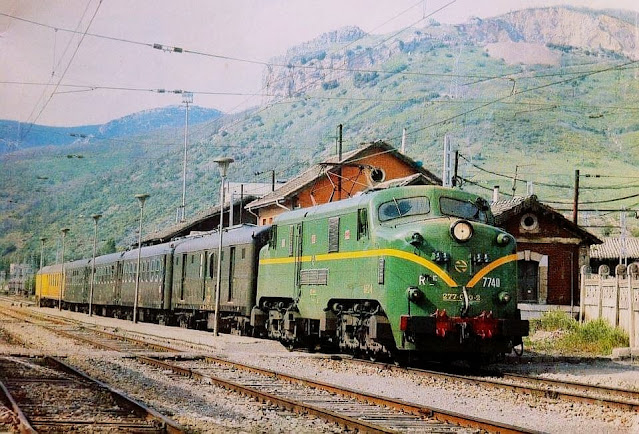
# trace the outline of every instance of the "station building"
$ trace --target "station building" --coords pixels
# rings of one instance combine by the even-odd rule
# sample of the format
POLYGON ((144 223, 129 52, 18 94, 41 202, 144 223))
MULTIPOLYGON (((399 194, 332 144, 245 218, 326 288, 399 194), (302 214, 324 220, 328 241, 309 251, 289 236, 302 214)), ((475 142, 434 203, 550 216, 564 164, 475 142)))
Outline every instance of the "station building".
POLYGON ((491 208, 497 225, 513 235, 517 240, 519 298, 522 315, 527 318, 539 316, 543 312, 556 308, 574 313, 579 311, 580 281, 580 266, 589 264, 591 246, 603 243, 600 239, 565 217, 551 207, 540 202, 535 194, 524 197, 517 197, 491 202, 491 208))

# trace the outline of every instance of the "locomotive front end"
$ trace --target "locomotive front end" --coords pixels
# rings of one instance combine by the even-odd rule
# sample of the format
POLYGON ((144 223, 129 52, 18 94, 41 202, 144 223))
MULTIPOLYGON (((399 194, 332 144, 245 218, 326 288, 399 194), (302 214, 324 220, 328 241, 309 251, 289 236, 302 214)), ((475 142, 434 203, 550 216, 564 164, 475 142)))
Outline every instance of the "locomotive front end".
POLYGON ((490 356, 508 353, 515 347, 522 344, 522 336, 528 335, 528 322, 521 319, 517 304, 517 257, 515 239, 492 224, 493 220, 488 203, 480 197, 461 191, 436 187, 404 191, 401 197, 385 198, 378 207, 379 234, 389 245, 391 251, 402 251, 387 260, 387 314, 391 323, 395 322, 395 340, 399 350, 411 350, 432 355, 445 354, 454 357, 490 356))

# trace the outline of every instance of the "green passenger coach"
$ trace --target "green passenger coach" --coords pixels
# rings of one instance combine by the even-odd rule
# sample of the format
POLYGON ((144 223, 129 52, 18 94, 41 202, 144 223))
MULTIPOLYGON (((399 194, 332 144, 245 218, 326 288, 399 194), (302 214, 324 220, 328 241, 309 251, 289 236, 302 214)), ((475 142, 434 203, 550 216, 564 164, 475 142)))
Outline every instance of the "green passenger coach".
POLYGON ((408 351, 457 357, 491 356, 510 352, 528 333, 528 321, 521 321, 516 298, 517 258, 513 237, 494 226, 488 203, 483 199, 467 192, 434 186, 410 186, 368 192, 347 200, 283 213, 275 219, 268 244, 260 251, 256 303, 251 313, 251 324, 255 334, 281 340, 287 346, 310 345, 336 346, 342 350, 372 357, 383 355, 397 356, 408 351))

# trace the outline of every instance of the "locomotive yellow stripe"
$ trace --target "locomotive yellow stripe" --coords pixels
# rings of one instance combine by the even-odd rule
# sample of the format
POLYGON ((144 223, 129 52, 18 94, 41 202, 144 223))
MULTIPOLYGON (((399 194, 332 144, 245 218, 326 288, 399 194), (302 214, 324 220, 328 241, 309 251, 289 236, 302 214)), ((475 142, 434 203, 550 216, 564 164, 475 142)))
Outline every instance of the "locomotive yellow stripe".
POLYGON ((507 256, 502 257, 494 261, 483 268, 468 282, 467 287, 470 288, 474 287, 484 276, 498 267, 507 263, 518 260, 518 254, 512 254, 507 256))
MULTIPOLYGON (((391 249, 378 249, 374 250, 324 254, 313 256, 303 256, 299 258, 300 262, 322 261, 337 260, 343 260, 372 257, 381 256, 388 256, 395 257, 413 262, 426 268, 434 273, 438 276, 448 285, 452 287, 457 287, 458 285, 446 272, 434 263, 426 259, 411 253, 399 250, 391 249)), ((291 257, 264 259, 260 260, 260 265, 286 264, 295 262, 297 258, 291 257)))

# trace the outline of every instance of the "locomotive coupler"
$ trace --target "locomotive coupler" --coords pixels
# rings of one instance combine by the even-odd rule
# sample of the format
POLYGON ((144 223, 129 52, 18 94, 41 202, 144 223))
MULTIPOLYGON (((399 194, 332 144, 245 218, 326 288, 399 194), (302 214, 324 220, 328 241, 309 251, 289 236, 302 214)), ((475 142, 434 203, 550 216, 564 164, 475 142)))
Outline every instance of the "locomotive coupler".
POLYGON ((462 299, 463 305, 460 313, 460 317, 465 317, 468 315, 468 311, 470 306, 469 298, 466 286, 463 286, 463 301, 462 299))

